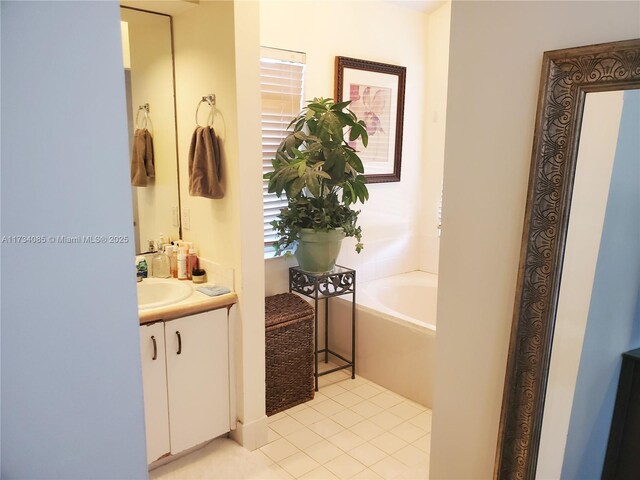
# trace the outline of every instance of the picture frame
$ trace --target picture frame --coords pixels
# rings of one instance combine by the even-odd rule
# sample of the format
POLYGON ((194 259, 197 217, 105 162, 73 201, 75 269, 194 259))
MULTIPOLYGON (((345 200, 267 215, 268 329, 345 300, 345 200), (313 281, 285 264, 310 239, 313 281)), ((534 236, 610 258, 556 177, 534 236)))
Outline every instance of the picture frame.
POLYGON ((354 142, 349 142, 357 151, 363 162, 367 183, 399 182, 401 175, 402 143, 406 76, 406 67, 340 56, 335 57, 335 102, 351 100, 349 107, 357 116, 367 124, 368 140, 368 147, 364 149, 360 138, 354 142))

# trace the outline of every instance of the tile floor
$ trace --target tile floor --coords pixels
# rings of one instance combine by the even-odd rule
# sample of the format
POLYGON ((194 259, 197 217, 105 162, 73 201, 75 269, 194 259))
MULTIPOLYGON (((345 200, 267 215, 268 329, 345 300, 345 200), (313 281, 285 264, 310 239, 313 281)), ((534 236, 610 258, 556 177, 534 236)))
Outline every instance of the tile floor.
POLYGON ((198 451, 150 472, 150 479, 298 479, 428 479, 431 423, 431 411, 361 377, 352 380, 346 370, 320 377, 320 389, 313 400, 280 413, 269 418, 269 443, 258 450, 250 452, 226 438, 217 439, 198 451))

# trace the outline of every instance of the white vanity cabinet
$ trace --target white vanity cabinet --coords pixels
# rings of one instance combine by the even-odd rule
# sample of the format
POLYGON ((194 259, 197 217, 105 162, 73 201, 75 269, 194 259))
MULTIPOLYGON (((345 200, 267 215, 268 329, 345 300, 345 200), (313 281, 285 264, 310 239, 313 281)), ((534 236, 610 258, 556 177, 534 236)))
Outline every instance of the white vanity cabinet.
POLYGON ((151 462, 170 452, 169 415, 167 396, 167 383, 165 349, 165 340, 164 321, 140 326, 140 334, 145 417, 147 448, 147 463, 151 462))
POLYGON ((149 463, 169 453, 175 454, 230 431, 229 406, 228 309, 223 308, 168 321, 154 323, 149 326, 141 325, 141 331, 144 396, 148 459, 149 463), (154 360, 153 342, 155 338, 158 354, 154 360), (160 336, 163 340, 162 344, 157 340, 160 336))

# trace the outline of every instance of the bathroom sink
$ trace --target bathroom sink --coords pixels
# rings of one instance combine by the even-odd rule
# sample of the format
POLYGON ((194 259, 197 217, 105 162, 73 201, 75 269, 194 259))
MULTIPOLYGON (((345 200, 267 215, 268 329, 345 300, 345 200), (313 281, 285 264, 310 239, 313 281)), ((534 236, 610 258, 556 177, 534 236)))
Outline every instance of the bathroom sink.
POLYGON ((181 301, 192 295, 193 291, 191 285, 187 283, 183 283, 177 280, 148 278, 137 284, 138 300, 138 306, 140 310, 154 308, 173 304, 181 301))

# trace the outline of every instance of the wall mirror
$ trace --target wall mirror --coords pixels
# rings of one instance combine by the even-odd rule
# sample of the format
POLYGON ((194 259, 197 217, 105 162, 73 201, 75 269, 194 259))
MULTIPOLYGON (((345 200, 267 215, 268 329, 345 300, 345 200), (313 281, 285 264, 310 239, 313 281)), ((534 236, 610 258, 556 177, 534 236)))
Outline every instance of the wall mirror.
POLYGON ((135 249, 137 253, 149 251, 149 241, 159 239, 161 233, 172 240, 181 239, 176 121, 172 29, 171 16, 121 6, 121 25, 123 36, 123 51, 127 97, 128 122, 130 135, 130 160, 133 164, 131 171, 135 239, 135 249))
POLYGON ((495 479, 586 478, 600 478, 616 394, 621 356, 624 351, 640 347, 640 318, 638 302, 640 251, 638 236, 640 217, 640 150, 638 130, 640 112, 640 54, 640 39, 548 52, 544 54, 519 271, 496 457, 495 479))

